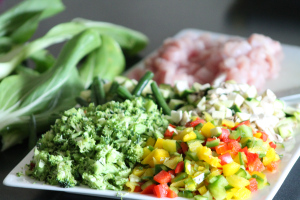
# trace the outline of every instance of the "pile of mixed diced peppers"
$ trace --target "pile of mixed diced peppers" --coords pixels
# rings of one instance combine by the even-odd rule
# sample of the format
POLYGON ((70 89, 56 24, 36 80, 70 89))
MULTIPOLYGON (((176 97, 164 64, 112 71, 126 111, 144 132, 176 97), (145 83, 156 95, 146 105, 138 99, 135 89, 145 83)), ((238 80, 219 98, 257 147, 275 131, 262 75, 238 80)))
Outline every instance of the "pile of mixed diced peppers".
POLYGON ((170 124, 164 135, 164 138, 148 138, 142 159, 141 164, 135 167, 132 172, 126 185, 131 192, 139 192, 142 194, 154 194, 157 198, 166 197, 173 198, 179 196, 199 200, 220 199, 246 199, 250 197, 251 193, 262 188, 268 184, 264 170, 275 172, 280 161, 279 155, 275 152, 276 144, 269 140, 266 133, 259 131, 254 131, 249 121, 245 121, 237 124, 231 121, 224 119, 221 126, 215 126, 212 122, 208 122, 198 117, 192 117, 192 120, 184 126, 178 126, 170 124))

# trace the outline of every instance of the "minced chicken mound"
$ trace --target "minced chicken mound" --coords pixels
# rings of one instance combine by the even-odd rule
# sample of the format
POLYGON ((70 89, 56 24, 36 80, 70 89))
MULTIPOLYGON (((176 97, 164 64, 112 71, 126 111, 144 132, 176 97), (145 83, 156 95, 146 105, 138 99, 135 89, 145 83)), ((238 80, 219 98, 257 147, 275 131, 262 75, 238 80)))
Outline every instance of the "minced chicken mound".
POLYGON ((234 80, 238 83, 245 83, 256 86, 260 90, 262 90, 266 81, 277 77, 280 69, 280 62, 283 56, 282 48, 279 42, 275 41, 268 37, 260 34, 253 34, 247 39, 235 37, 226 38, 214 37, 208 34, 199 35, 190 32, 180 37, 170 38, 165 40, 164 44, 152 55, 145 60, 144 69, 136 69, 130 72, 129 77, 135 79, 139 80, 147 69, 155 73, 154 80, 160 83, 174 84, 177 80, 184 80, 188 81, 190 85, 195 82, 203 84, 208 83, 212 84, 215 82, 220 83, 221 81, 234 80))

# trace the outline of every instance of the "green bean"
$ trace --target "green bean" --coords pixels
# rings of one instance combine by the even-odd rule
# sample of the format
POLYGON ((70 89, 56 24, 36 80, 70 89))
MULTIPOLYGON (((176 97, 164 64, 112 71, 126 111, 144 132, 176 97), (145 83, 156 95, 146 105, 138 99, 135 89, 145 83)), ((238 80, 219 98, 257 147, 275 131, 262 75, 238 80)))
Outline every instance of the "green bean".
POLYGON ((103 84, 102 80, 98 77, 95 77, 93 81, 92 88, 92 90, 94 98, 94 103, 97 105, 101 105, 105 103, 105 93, 103 84))
POLYGON ((132 99, 133 97, 131 93, 124 87, 123 86, 119 86, 117 90, 117 92, 121 98, 126 99, 132 99))
POLYGON ((144 76, 140 79, 138 83, 134 89, 132 93, 132 95, 136 96, 140 96, 143 90, 151 79, 152 79, 154 75, 151 71, 147 71, 144 76))
POLYGON ((113 81, 109 90, 106 96, 107 101, 109 101, 113 100, 116 95, 117 95, 117 91, 119 86, 118 82, 114 81, 113 81))
POLYGON ((151 85, 152 92, 157 101, 158 104, 162 109, 164 113, 164 114, 169 115, 171 114, 171 110, 167 104, 165 100, 161 94, 157 85, 156 82, 152 82, 151 85))
POLYGON ((75 99, 77 103, 81 105, 83 107, 88 107, 89 106, 88 102, 84 100, 84 99, 80 97, 76 97, 75 99))
POLYGON ((30 129, 29 136, 28 145, 29 149, 31 149, 36 145, 37 139, 37 135, 36 120, 35 116, 32 114, 30 117, 30 124, 29 122, 30 129))

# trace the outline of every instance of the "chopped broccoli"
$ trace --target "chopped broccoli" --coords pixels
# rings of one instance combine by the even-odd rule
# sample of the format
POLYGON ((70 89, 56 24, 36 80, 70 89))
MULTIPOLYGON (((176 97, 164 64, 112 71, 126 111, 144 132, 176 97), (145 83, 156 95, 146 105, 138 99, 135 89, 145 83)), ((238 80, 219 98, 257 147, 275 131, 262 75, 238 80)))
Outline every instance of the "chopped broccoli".
POLYGON ((161 115, 161 111, 157 109, 157 106, 153 106, 149 109, 149 104, 153 104, 152 100, 149 100, 139 97, 132 100, 127 100, 123 102, 111 102, 95 107, 92 103, 88 107, 76 108, 65 111, 62 117, 56 121, 49 131, 45 133, 39 141, 35 150, 34 157, 32 161, 33 165, 29 168, 28 174, 36 179, 44 181, 52 185, 59 185, 62 187, 72 187, 81 183, 96 189, 103 189, 122 190, 134 165, 141 160, 143 153, 143 148, 148 137, 162 134, 168 125, 167 120, 161 115))

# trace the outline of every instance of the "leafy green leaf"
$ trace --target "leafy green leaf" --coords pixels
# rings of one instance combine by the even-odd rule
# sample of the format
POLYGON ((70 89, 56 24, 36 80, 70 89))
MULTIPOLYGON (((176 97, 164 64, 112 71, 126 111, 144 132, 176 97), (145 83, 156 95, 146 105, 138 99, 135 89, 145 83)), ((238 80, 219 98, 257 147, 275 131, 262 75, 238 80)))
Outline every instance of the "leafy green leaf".
POLYGON ((125 59, 121 49, 118 43, 114 39, 109 36, 105 35, 101 35, 102 43, 100 47, 95 50, 90 54, 88 56, 85 62, 81 67, 79 71, 80 76, 85 88, 88 88, 91 84, 95 76, 101 77, 103 79, 112 80, 116 76, 122 73, 125 67, 125 59))
POLYGON ((42 1, 40 0, 25 0, 20 3, 7 11, 0 16, 0 36, 9 36, 13 35, 13 41, 22 43, 28 40, 32 36, 36 29, 39 22, 40 21, 46 18, 48 18, 64 10, 64 7, 61 0, 42 1))
POLYGON ((119 43, 119 44, 125 52, 126 53, 130 55, 134 55, 146 47, 148 40, 147 36, 139 32, 122 26, 104 22, 93 21, 80 18, 77 18, 73 20, 73 21, 83 25, 88 28, 91 28, 95 30, 100 34, 103 35, 107 35, 111 37, 119 43))
POLYGON ((22 116, 27 115, 27 116, 36 113, 41 113, 47 106, 50 101, 57 93, 71 78, 72 73, 80 59, 93 50, 98 47, 100 43, 98 34, 92 30, 87 30, 75 37, 66 44, 61 52, 57 61, 53 68, 35 78, 27 76, 17 75, 6 78, 0 83, 0 118, 1 116, 0 129, 1 129, 12 123, 16 123, 21 120, 22 116), (9 90, 12 86, 14 90, 9 90))
POLYGON ((42 73, 43 73, 49 69, 53 66, 55 62, 55 58, 46 50, 41 50, 31 55, 29 58, 30 59, 34 62, 35 65, 34 68, 37 72, 42 73))
POLYGON ((34 53, 51 45, 58 43, 63 42, 70 39, 84 30, 89 29, 96 31, 100 35, 108 35, 114 39, 121 47, 123 49, 131 55, 136 53, 145 47, 148 41, 146 36, 136 31, 120 26, 108 23, 102 22, 97 22, 81 19, 77 19, 72 22, 59 24, 51 29, 46 35, 26 45, 22 46, 18 46, 14 48, 6 54, 0 56, 0 68, 2 69, 0 72, 0 79, 4 78, 12 72, 23 60, 27 58, 34 53))

